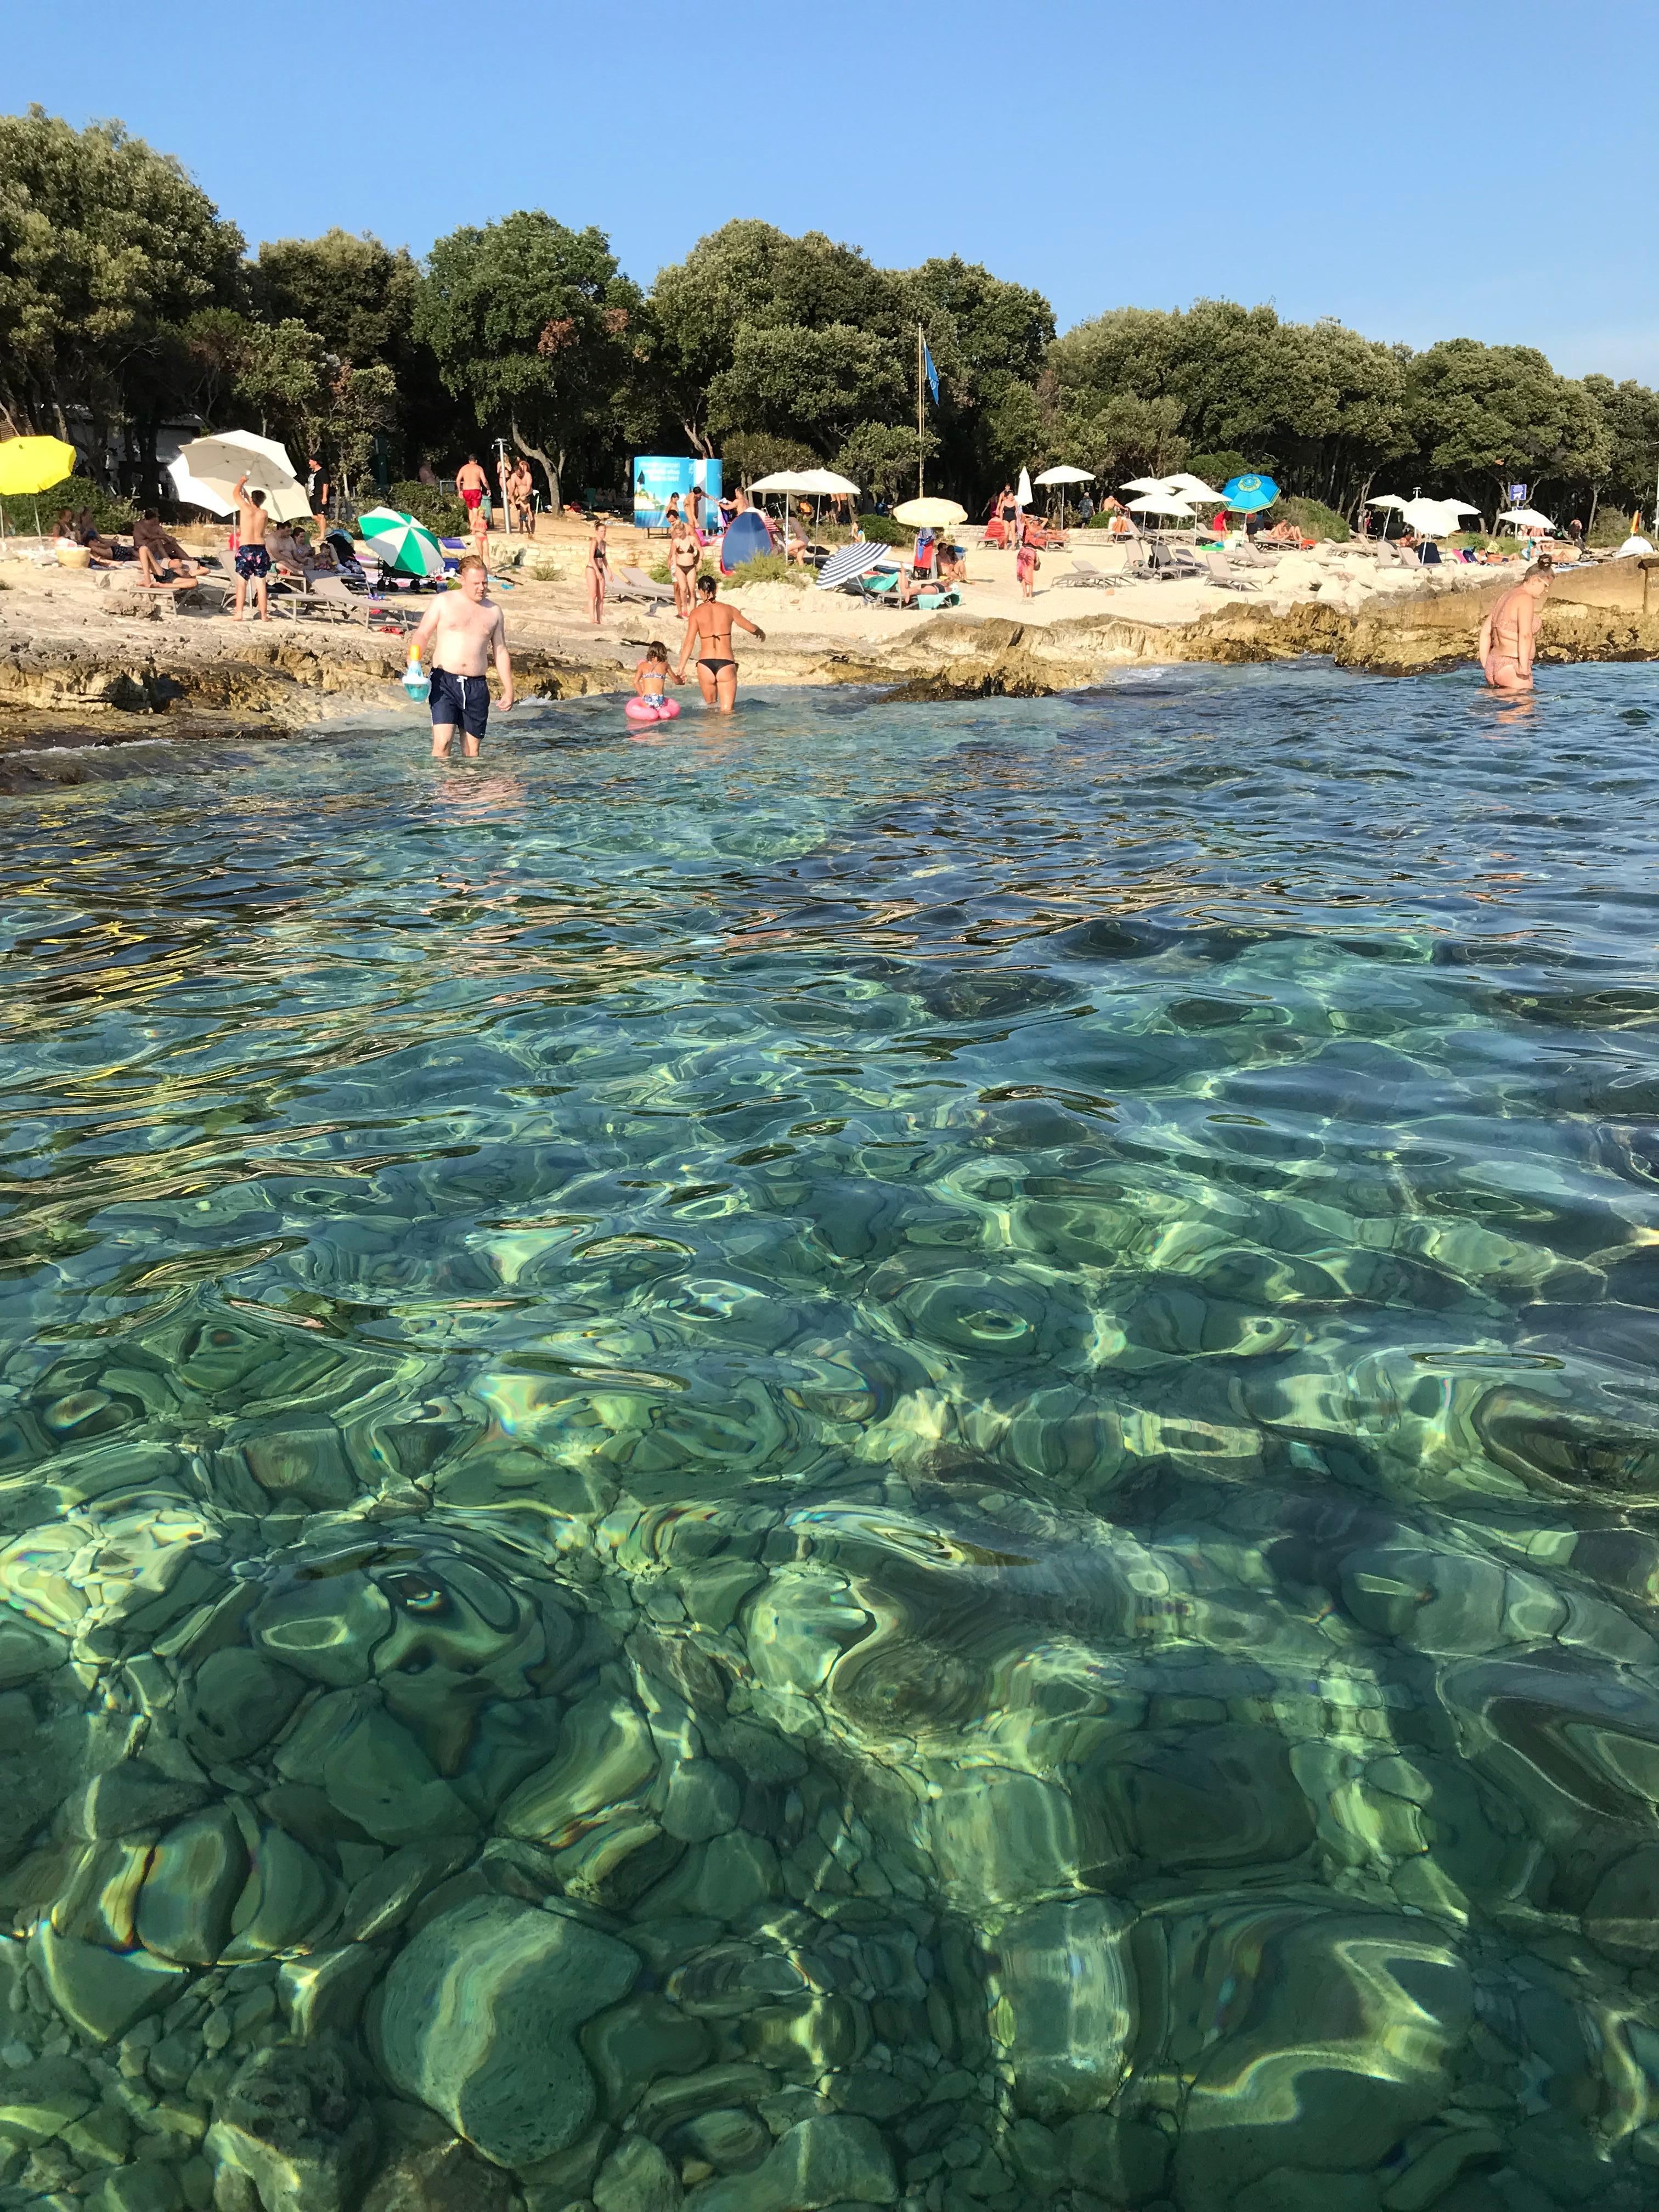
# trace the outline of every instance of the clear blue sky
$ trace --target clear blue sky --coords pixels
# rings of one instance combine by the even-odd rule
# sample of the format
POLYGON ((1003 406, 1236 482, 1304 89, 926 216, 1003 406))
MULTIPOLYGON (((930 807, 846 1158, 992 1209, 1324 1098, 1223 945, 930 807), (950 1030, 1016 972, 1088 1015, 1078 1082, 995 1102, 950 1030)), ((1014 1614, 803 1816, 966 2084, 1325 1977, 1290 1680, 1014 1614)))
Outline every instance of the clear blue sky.
POLYGON ((3 11, 6 108, 35 100, 76 123, 110 116, 180 160, 251 241, 344 225, 422 252, 446 230, 529 205, 608 231, 624 268, 641 282, 732 216, 824 230, 893 266, 954 251, 1047 293, 1063 326, 1113 305, 1181 306, 1206 293, 1272 302, 1287 317, 1334 313, 1370 335, 1419 344, 1454 334, 1540 345, 1560 368, 1659 379, 1654 167, 1659 13, 1650 0, 868 0, 853 8, 780 0, 498 0, 498 4, 213 6, 71 0, 27 9, 14 0, 3 11))

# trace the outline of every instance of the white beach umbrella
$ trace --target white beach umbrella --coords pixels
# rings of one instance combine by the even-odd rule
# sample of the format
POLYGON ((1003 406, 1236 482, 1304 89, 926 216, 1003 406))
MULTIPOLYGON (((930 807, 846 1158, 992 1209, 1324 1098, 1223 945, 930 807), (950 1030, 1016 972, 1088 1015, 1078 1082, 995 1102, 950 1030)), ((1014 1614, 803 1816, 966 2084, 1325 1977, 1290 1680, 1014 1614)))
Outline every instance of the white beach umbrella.
POLYGON ((1194 501, 1219 500, 1222 495, 1195 475, 1181 471, 1167 480, 1167 487, 1182 496, 1194 501))
POLYGON ((1170 489, 1170 478, 1149 477, 1144 477, 1127 481, 1118 488, 1122 491, 1149 494, 1163 492, 1170 489))
POLYGON ((1481 511, 1476 505, 1454 499, 1443 499, 1437 502, 1449 512, 1458 514, 1480 515, 1481 511))
POLYGON ((1069 465, 1057 465, 1038 475, 1034 481, 1037 486, 1060 486, 1061 497, 1061 528, 1065 527, 1066 514, 1066 489, 1067 485, 1093 481, 1093 473, 1069 465))
POLYGON ((1404 504, 1400 510, 1402 520, 1417 534, 1431 538, 1450 536, 1459 526, 1459 517, 1441 501, 1419 496, 1404 504))
POLYGON ((1195 512, 1190 502, 1168 490, 1148 493, 1128 502, 1128 512, 1146 514, 1178 517, 1189 520, 1194 520, 1195 512))
POLYGON ((1497 517, 1497 526, 1499 530, 1509 529, 1522 532, 1550 532, 1555 528, 1553 520, 1528 507, 1503 512, 1497 517))
POLYGON ((284 447, 279 442, 245 431, 234 431, 197 439, 182 447, 178 458, 194 483, 212 491, 225 504, 220 512, 234 512, 235 483, 246 474, 249 489, 264 492, 264 509, 274 520, 286 521, 310 518, 310 501, 295 477, 284 447))
POLYGON ((182 459, 177 459, 167 465, 167 471, 174 488, 174 497, 180 506, 193 507, 221 518, 228 517, 236 513, 234 502, 209 484, 198 482, 182 459))
POLYGON ((817 497, 831 494, 856 494, 859 487, 829 470, 817 469, 809 471, 777 471, 755 481, 750 487, 751 493, 774 493, 786 495, 784 509, 784 533, 786 553, 789 544, 790 521, 787 495, 817 497))
POLYGON ((1376 510, 1403 510, 1410 502, 1402 496, 1396 495, 1381 495, 1368 497, 1364 504, 1376 510))
POLYGON ((1033 501, 1032 485, 1028 466, 1022 466, 1016 494, 1017 505, 1022 510, 1030 506, 1033 501))

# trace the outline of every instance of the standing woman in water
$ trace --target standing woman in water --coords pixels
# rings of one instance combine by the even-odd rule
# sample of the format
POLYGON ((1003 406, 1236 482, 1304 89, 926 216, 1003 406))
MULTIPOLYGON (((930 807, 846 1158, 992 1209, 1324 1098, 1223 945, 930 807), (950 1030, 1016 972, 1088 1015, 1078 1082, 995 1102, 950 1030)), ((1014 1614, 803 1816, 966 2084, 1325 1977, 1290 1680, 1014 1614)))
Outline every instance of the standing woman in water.
POLYGON ((735 704, 738 675, 732 635, 734 623, 763 641, 766 634, 738 609, 718 603, 716 579, 708 575, 698 580, 696 602, 691 609, 675 681, 683 682, 694 645, 698 648, 697 676, 704 702, 723 713, 731 713, 735 704))
POLYGON ((595 520, 586 568, 591 617, 596 626, 602 623, 604 605, 608 581, 608 563, 606 550, 606 525, 601 515, 595 520))

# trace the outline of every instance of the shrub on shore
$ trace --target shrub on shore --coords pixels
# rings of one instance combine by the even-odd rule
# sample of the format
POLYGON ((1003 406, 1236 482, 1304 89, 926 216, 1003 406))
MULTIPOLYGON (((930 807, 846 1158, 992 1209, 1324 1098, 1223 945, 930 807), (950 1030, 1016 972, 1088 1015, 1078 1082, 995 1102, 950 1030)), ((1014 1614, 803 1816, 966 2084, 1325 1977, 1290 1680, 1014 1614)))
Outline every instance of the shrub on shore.
POLYGON ((866 514, 860 517, 863 535, 869 542, 894 546, 909 547, 915 543, 915 532, 894 521, 890 518, 873 514, 866 514))
POLYGON ((1299 527, 1304 538, 1345 542, 1352 535, 1350 526, 1340 514, 1319 501, 1307 496, 1290 495, 1279 501, 1279 509, 1299 527))
POLYGON ((95 527, 106 536, 130 532, 136 511, 131 501, 111 495, 88 478, 75 475, 35 495, 18 494, 0 495, 9 532, 32 535, 35 531, 37 513, 42 531, 49 532, 61 508, 90 508, 95 527))
POLYGON ((418 522, 440 537, 467 536, 469 528, 465 507, 453 491, 441 485, 432 487, 414 480, 392 483, 387 495, 386 505, 410 514, 418 522))
POLYGON ((780 581, 804 588, 811 580, 811 572, 787 562, 780 552, 757 556, 737 565, 726 580, 729 588, 738 588, 750 583, 780 581))

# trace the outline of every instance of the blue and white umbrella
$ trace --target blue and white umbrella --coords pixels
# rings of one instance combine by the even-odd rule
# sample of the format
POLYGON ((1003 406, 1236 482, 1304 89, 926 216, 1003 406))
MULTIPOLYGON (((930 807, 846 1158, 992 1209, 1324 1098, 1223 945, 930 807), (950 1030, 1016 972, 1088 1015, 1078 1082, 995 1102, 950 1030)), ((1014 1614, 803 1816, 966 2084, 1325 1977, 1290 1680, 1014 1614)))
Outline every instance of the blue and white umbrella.
POLYGON ((1229 509, 1233 512, 1249 513, 1262 510, 1272 505, 1279 496, 1279 488, 1272 477, 1255 474, 1245 474, 1231 478, 1224 487, 1222 495, 1229 509))
POLYGON ((878 568, 888 556, 889 549, 880 544, 851 544, 833 554, 818 571, 816 580, 817 588, 824 590, 835 589, 878 568))

